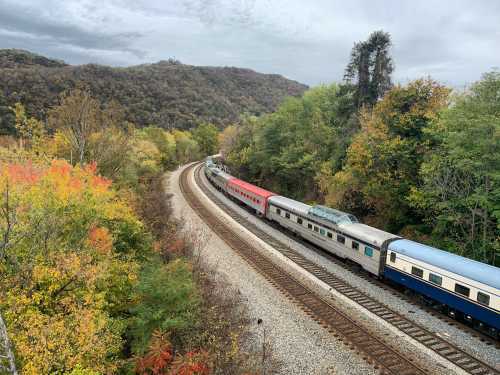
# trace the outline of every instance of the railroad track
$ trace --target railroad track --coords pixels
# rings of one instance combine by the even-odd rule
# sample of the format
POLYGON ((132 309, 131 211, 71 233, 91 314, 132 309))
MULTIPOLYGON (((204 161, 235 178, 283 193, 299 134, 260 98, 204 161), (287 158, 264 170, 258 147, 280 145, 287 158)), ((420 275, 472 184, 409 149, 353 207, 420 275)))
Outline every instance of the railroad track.
POLYGON ((180 178, 180 188, 186 200, 193 210, 209 225, 211 229, 246 261, 254 269, 316 321, 351 347, 356 349, 363 355, 363 359, 370 363, 383 374, 406 375, 422 375, 430 373, 387 344, 376 337, 370 332, 353 320, 285 271, 255 249, 255 245, 244 239, 209 210, 197 197, 189 186, 188 179, 189 173, 194 166, 194 164, 183 171, 180 178))
POLYGON ((319 279, 327 284, 332 288, 379 317, 442 357, 471 374, 478 375, 500 375, 500 372, 486 363, 461 349, 420 325, 397 312, 331 273, 324 268, 311 261, 272 236, 268 234, 246 219, 242 217, 208 189, 201 180, 200 175, 201 168, 199 166, 195 172, 195 179, 197 184, 210 199, 236 221, 285 256, 319 279))

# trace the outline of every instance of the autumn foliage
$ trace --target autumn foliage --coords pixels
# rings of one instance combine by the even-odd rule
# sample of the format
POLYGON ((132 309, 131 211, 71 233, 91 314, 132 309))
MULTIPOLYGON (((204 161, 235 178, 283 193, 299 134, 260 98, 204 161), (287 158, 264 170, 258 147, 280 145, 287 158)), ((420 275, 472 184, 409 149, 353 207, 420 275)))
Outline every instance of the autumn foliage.
POLYGON ((139 233, 144 229, 127 204, 112 190, 110 181, 96 174, 96 166, 73 167, 65 161, 55 160, 49 166, 26 164, 5 164, 0 166, 0 194, 2 241, 0 245, 0 265, 2 273, 2 287, 0 291, 0 304, 24 374, 36 374, 69 371, 79 365, 107 374, 115 372, 120 364, 116 359, 122 350, 124 326, 120 313, 129 308, 136 279, 138 266, 135 256, 138 249, 133 246, 133 241, 125 242, 124 223, 139 233), (126 251, 117 253, 113 243, 119 238, 126 251))
POLYGON ((153 334, 148 353, 144 356, 136 359, 136 372, 141 375, 206 375, 210 374, 210 369, 207 364, 208 360, 208 353, 204 351, 193 351, 189 352, 184 355, 174 355, 172 345, 169 341, 167 335, 158 331, 153 334))

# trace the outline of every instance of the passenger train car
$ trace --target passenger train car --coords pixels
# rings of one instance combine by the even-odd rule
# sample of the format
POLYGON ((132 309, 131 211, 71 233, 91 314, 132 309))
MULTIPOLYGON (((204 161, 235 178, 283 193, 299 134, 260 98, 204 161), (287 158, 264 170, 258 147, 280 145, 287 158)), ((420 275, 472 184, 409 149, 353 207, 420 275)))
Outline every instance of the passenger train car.
POLYGON ((500 269, 495 267, 412 241, 403 239, 389 243, 386 264, 384 270, 384 277, 415 291, 427 297, 446 305, 450 315, 454 317, 459 314, 458 318, 468 321, 479 328, 483 328, 480 323, 499 329, 500 321, 500 269))
POLYGON ((336 256, 355 262, 368 272, 380 278, 384 278, 420 294, 433 303, 438 305, 451 316, 469 323, 477 328, 498 339, 500 330, 500 269, 441 250, 402 238, 396 235, 363 224, 353 215, 320 205, 312 206, 276 194, 236 178, 222 171, 210 157, 205 164, 205 174, 215 187, 239 202, 253 209, 258 215, 274 222, 336 256))

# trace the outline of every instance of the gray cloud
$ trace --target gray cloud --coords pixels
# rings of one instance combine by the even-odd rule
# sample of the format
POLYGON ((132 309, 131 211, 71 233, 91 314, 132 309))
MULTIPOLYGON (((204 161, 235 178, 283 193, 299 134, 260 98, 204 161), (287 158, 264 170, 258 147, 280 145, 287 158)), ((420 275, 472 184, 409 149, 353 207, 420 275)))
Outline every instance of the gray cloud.
POLYGON ((306 2, 299 0, 113 0, 104 2, 95 0, 38 1, 34 0, 0 0, 0 48, 24 48, 76 64, 91 62, 115 65, 130 65, 175 57, 188 64, 238 66, 251 68, 261 72, 278 73, 311 85, 341 80, 353 43, 366 38, 372 30, 382 29, 391 33, 394 45, 392 51, 396 63, 395 80, 401 82, 429 75, 445 83, 458 87, 477 80, 482 73, 500 64, 498 50, 500 43, 500 2, 495 0, 472 2, 465 0, 454 0, 407 2, 396 0, 317 0, 306 2))

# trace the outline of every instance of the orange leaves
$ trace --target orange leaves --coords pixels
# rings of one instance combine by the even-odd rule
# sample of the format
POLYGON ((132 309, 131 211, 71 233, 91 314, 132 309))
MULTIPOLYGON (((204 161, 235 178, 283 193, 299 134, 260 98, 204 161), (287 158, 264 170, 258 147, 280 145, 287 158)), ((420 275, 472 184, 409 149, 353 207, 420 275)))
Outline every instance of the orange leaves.
POLYGON ((103 177, 96 174, 96 166, 93 164, 83 167, 74 167, 64 160, 53 160, 49 168, 36 167, 30 162, 23 164, 5 164, 0 166, 0 174, 5 179, 13 184, 29 187, 43 183, 50 184, 54 192, 63 195, 70 193, 77 193, 86 190, 93 190, 98 193, 106 192, 111 185, 111 181, 103 177))
POLYGON ((2 174, 8 178, 11 182, 16 183, 35 184, 39 179, 42 173, 38 169, 33 166, 31 162, 29 162, 23 165, 21 164, 9 164, 3 167, 2 174))
POLYGON ((74 167, 64 160, 53 160, 50 165, 16 164, 0 164, 0 205, 8 210, 8 214, 0 215, 1 235, 9 238, 10 245, 0 264, 3 283, 0 289, 0 309, 6 312, 6 323, 10 329, 17 356, 26 374, 65 373, 78 364, 103 374, 116 373, 123 342, 125 323, 115 317, 130 307, 130 292, 137 281, 138 266, 132 254, 143 249, 141 241, 142 225, 134 215, 130 206, 110 188, 111 182, 96 174, 97 166, 74 167))
POLYGON ((113 241, 108 229, 107 228, 99 227, 94 226, 90 229, 88 237, 88 244, 102 254, 108 254, 112 251, 113 245, 113 241))
POLYGON ((168 339, 167 334, 156 331, 153 335, 148 353, 143 357, 137 359, 136 364, 136 373, 143 375, 210 375, 210 368, 207 363, 209 359, 207 351, 192 351, 180 356, 174 356, 172 346, 168 339))

